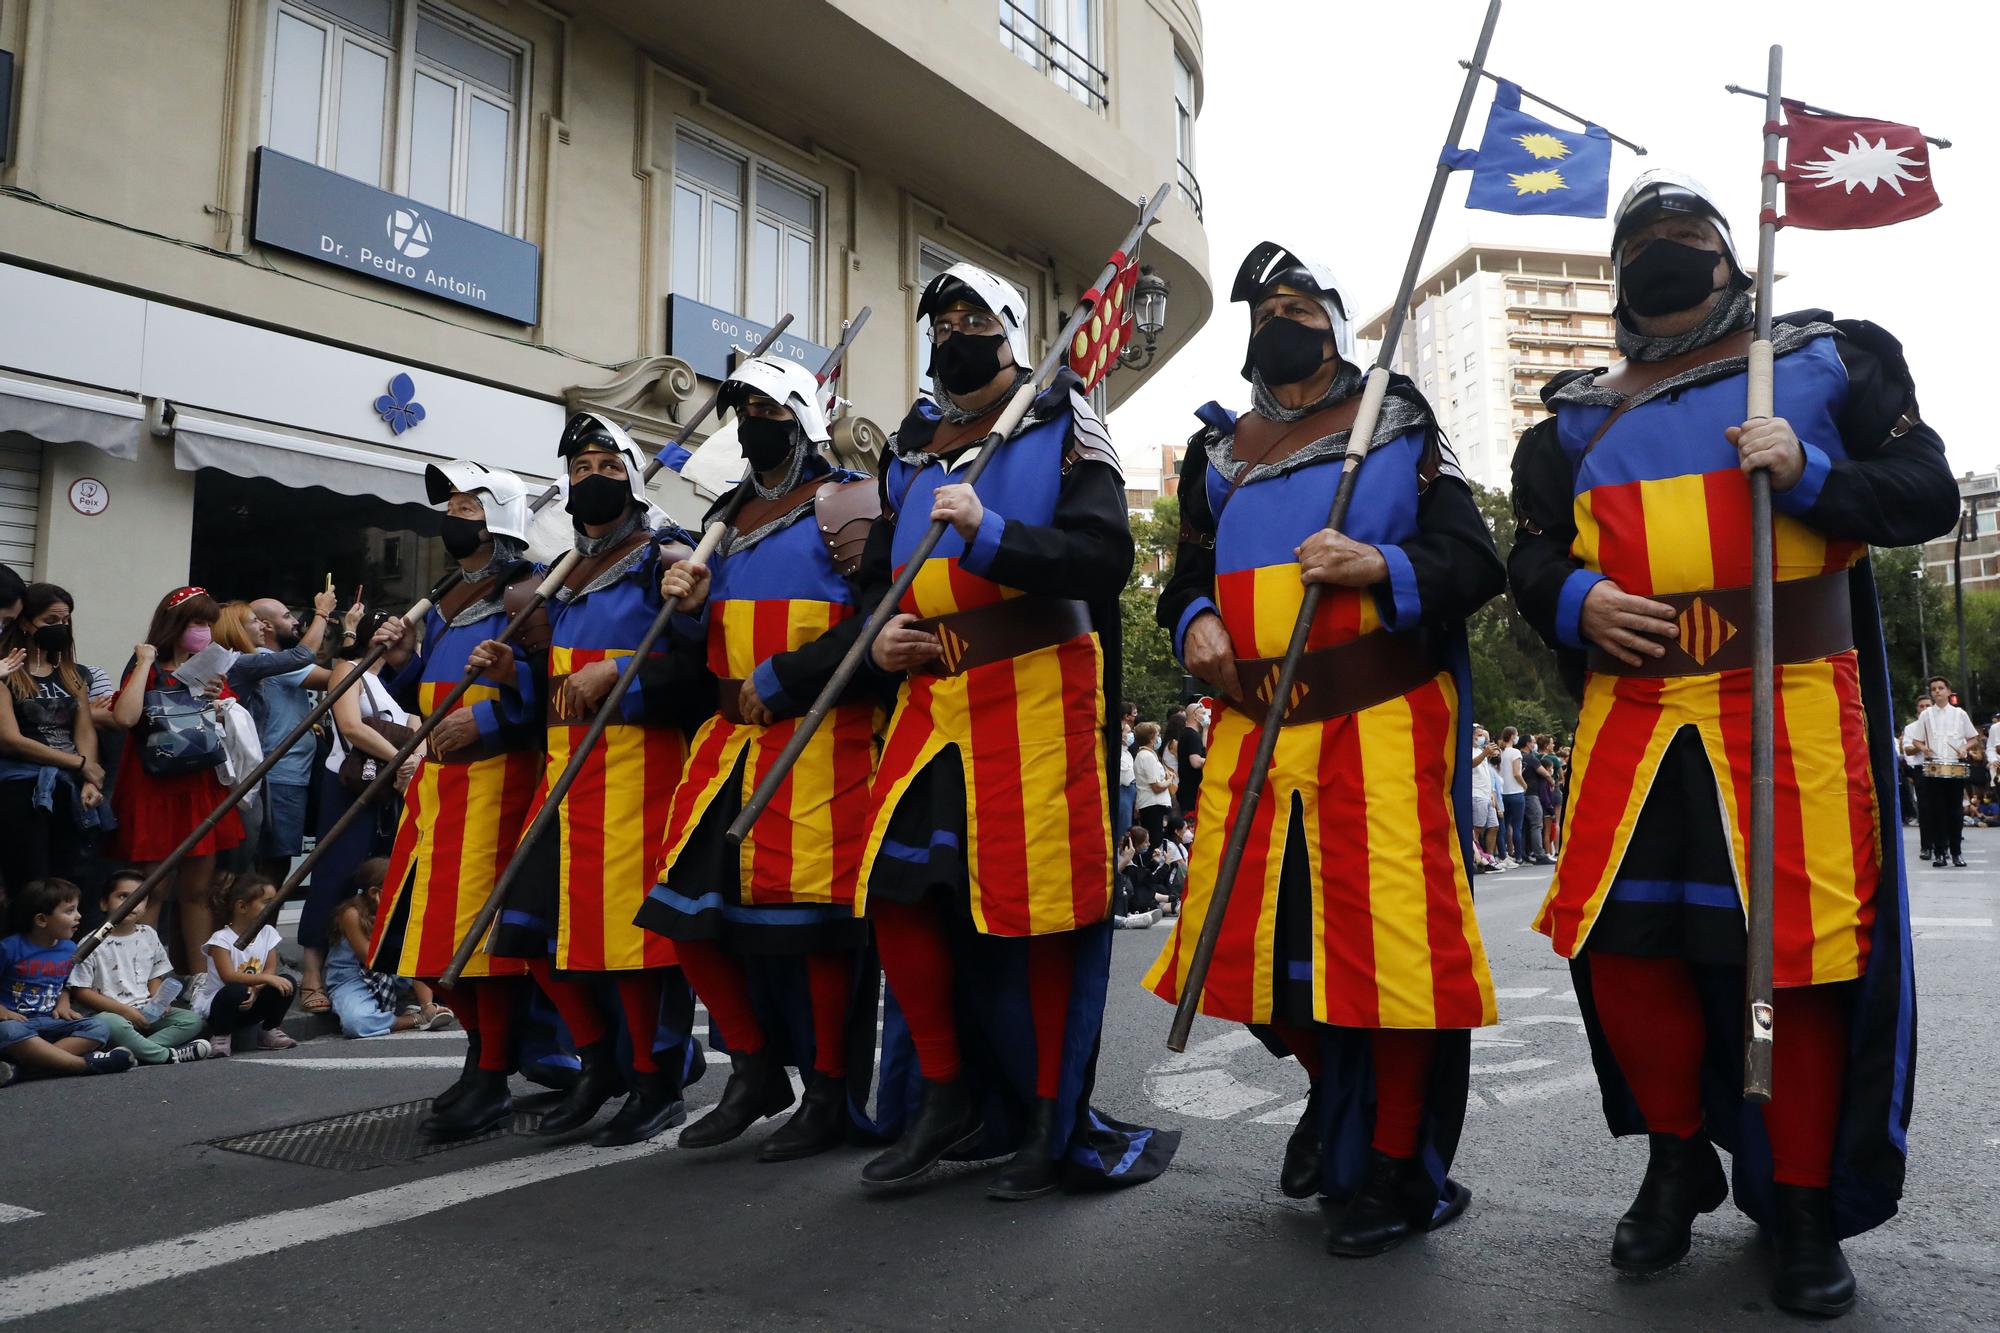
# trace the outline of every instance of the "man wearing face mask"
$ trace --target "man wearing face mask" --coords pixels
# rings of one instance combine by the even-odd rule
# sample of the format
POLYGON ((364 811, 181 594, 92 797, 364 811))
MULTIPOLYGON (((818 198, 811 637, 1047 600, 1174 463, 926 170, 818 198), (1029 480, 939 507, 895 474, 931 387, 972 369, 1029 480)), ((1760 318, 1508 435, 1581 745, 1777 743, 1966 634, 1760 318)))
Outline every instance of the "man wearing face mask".
MULTIPOLYGON (((383 885, 367 966, 377 971, 435 981, 474 920, 522 829, 542 774, 542 686, 548 631, 546 617, 536 616, 517 637, 507 658, 484 673, 429 735, 404 789, 404 805, 383 885)), ((525 487, 516 475, 466 459, 427 467, 424 480, 431 503, 443 506, 440 540, 463 576, 427 614, 420 636, 393 617, 377 631, 373 642, 388 645, 388 686, 413 713, 429 715, 463 678, 472 649, 495 637, 532 592, 539 575, 526 557, 528 509, 525 487)), ((469 1033, 466 1066, 459 1079, 435 1099, 426 1131, 443 1140, 472 1137, 508 1120, 513 1110, 507 1086, 516 1051, 513 1028, 527 964, 476 950, 447 1002, 469 1033)))
POLYGON ((1182 525, 1174 568, 1157 611, 1187 669, 1227 699, 1210 737, 1181 918, 1146 982, 1161 998, 1177 1003, 1257 747, 1267 699, 1309 582, 1326 585, 1201 1000, 1201 1013, 1248 1025, 1277 1056, 1294 1055, 1314 1080, 1305 1111, 1285 1150, 1279 1183, 1289 1197, 1323 1196, 1329 1253, 1352 1257, 1375 1255, 1461 1214, 1470 1192, 1448 1177, 1467 1098, 1470 1029, 1495 1022, 1495 997, 1471 903, 1467 616, 1502 589, 1503 573, 1489 533, 1427 403, 1407 378, 1392 376, 1342 535, 1326 527, 1365 377, 1354 356, 1348 302, 1327 268, 1268 241, 1245 257, 1231 295, 1251 316, 1244 374, 1254 407, 1239 416, 1212 402, 1201 408, 1181 476, 1182 525))
MULTIPOLYGON (((277 598, 261 598, 251 603, 251 629, 260 642, 256 651, 237 660, 228 678, 254 720, 266 755, 295 728, 311 707, 310 690, 324 688, 329 673, 314 663, 338 599, 331 589, 315 594, 312 621, 302 635, 294 614, 277 598)), ((280 882, 302 847, 315 746, 309 734, 282 756, 265 777, 262 821, 256 840, 257 870, 280 882)))
POLYGON ((1688 1253, 1692 1222, 1731 1193, 1713 1144, 1732 1153, 1736 1204, 1775 1235, 1775 1301, 1790 1311, 1835 1315, 1852 1305, 1856 1285, 1838 1243, 1893 1216, 1902 1187, 1915 1035, 1900 840, 1879 834, 1893 808, 1896 754, 1868 545, 1912 546, 1952 527, 1959 499, 1937 434, 1923 422, 1899 344, 1878 327, 1813 310, 1774 319, 1776 416, 1744 421, 1752 300, 1724 215, 1696 181, 1652 171, 1633 184, 1616 212, 1612 256, 1620 364, 1556 376, 1542 396, 1555 415, 1525 433, 1513 462, 1517 539, 1509 564, 1518 607, 1553 647, 1583 705, 1571 763, 1565 849, 1536 925, 1572 963, 1614 1134, 1648 1134, 1650 1160, 1636 1199, 1615 1230, 1610 1260, 1623 1273, 1656 1272, 1688 1253), (1774 511, 1775 783, 1773 1099, 1759 1109, 1741 1100, 1745 853, 1751 788, 1751 473, 1768 470, 1774 511))
MULTIPOLYGON (((638 674, 566 796, 558 823, 528 851, 529 865, 514 881, 493 936, 496 956, 522 958, 569 1028, 582 1063, 581 1078, 539 1127, 542 1135, 566 1135, 583 1128, 621 1087, 630 1090, 620 1110, 590 1142, 609 1147, 650 1139, 686 1117, 682 1094, 693 1002, 669 941, 634 925, 634 916, 659 874, 667 803, 685 757, 684 708, 694 689, 677 658, 658 647, 638 674), (618 1017, 629 1039, 629 1078, 618 1069, 618 1017)), ((630 654, 662 608, 660 571, 693 548, 694 537, 664 521, 645 496, 645 456, 624 428, 595 412, 570 417, 558 447, 579 556, 550 605, 544 782, 523 821, 531 820, 548 786, 562 773, 630 654)), ((485 671, 508 668, 509 650, 488 640, 467 661, 485 671)))
POLYGON ((1110 957, 1116 722, 1108 702, 1120 676, 1118 597, 1134 559, 1117 456, 1101 423, 1067 370, 1044 392, 972 486, 955 481, 1031 365, 1023 302, 1009 282, 969 264, 956 264, 925 287, 917 311, 932 348, 933 398, 919 399, 892 437, 881 484, 882 510, 863 555, 860 605, 875 606, 934 520, 949 527, 871 650, 876 669, 901 683, 873 786, 859 902, 874 925, 885 977, 908 1023, 922 1077, 913 1108, 905 1086, 880 1111, 897 1143, 862 1169, 864 1183, 886 1187, 913 1179, 944 1158, 1013 1157, 987 1187, 992 1199, 1029 1200, 1071 1181, 1131 1185, 1157 1176, 1171 1158, 1178 1136, 1119 1125, 1089 1107, 1110 957))
MULTIPOLYGON (((861 623, 850 582, 879 503, 874 478, 833 468, 817 450, 831 441, 816 377, 797 363, 769 354, 740 365, 722 385, 719 405, 732 409, 750 475, 712 505, 704 525, 726 510, 737 490, 748 490, 711 567, 682 561, 665 571, 661 594, 678 605, 672 626, 681 651, 711 676, 715 712, 697 732, 666 823, 665 869, 638 914, 638 924, 673 941, 680 964, 711 1017, 711 1033, 729 1048, 734 1069, 715 1108, 682 1132, 680 1147, 717 1147, 794 1103, 786 1065, 797 1066, 807 1085, 799 1110, 761 1145, 759 1160, 780 1162, 815 1155, 845 1142, 852 1108, 865 1116, 867 1088, 848 1089, 848 1005, 868 928, 853 912, 874 756, 874 682, 863 680, 833 709, 740 849, 722 836, 850 646, 861 623)), ((865 1031, 873 1047, 872 1005, 865 1031)))

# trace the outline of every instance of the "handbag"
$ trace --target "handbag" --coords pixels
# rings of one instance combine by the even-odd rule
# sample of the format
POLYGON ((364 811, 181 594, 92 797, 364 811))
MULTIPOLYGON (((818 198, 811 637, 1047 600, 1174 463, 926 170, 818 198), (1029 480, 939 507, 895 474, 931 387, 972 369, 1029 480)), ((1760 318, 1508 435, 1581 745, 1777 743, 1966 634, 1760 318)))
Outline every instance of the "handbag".
MULTIPOLYGON (((383 762, 350 744, 337 773, 338 780, 348 791, 358 794, 367 788, 375 779, 383 762)), ((369 717, 363 719, 363 723, 399 750, 414 733, 412 728, 385 718, 369 717)))
POLYGON ((224 762, 225 754, 222 728, 213 703, 184 690, 146 690, 143 707, 144 734, 141 740, 140 760, 143 770, 154 777, 167 777, 215 769, 224 762))

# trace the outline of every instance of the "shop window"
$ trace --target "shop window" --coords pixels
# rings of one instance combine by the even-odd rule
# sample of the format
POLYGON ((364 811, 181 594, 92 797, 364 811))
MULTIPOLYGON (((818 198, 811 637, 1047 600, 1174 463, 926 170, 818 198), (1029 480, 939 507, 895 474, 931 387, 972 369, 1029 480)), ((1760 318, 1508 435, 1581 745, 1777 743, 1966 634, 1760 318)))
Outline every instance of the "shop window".
POLYGON ((521 148, 519 102, 525 85, 526 47, 484 26, 437 7, 400 0, 284 0, 274 8, 271 57, 266 83, 266 143, 274 149, 506 232, 517 230, 521 148))
POLYGON ((818 329, 818 259, 821 252, 822 199, 817 191, 734 146, 683 130, 676 135, 671 268, 673 291, 769 324, 788 311, 794 316, 793 331, 814 339, 818 329))

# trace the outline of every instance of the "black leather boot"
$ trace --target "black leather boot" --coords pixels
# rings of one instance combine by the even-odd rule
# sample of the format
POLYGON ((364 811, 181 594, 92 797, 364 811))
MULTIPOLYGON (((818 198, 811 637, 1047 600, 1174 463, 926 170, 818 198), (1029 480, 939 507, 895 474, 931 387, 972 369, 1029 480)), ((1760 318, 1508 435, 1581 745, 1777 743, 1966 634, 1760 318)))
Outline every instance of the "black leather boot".
POLYGON ((1310 1092, 1300 1119, 1289 1137, 1284 1151, 1280 1180, 1281 1191, 1289 1198, 1302 1199, 1311 1197, 1319 1191, 1322 1175, 1322 1147, 1319 1090, 1316 1084, 1310 1092))
POLYGON ((1336 1213, 1331 1207, 1326 1247, 1329 1253, 1343 1257, 1371 1257, 1386 1252, 1414 1234, 1425 1231, 1439 1196, 1419 1158, 1399 1159, 1371 1150, 1369 1171, 1360 1188, 1336 1213))
POLYGON ((1702 1133, 1685 1140, 1671 1134, 1650 1133, 1650 1162, 1635 1201, 1617 1224, 1611 1254, 1612 1266, 1627 1274, 1654 1273, 1679 1261, 1689 1251, 1693 1219, 1718 1208, 1728 1197, 1728 1183, 1714 1148, 1702 1133))
POLYGON ((987 1191, 988 1197, 998 1200, 1017 1201, 1035 1198, 1053 1191, 1061 1185, 1060 1167, 1063 1143, 1058 1141, 1056 1100, 1039 1097, 1032 1105, 1023 1133, 1021 1146, 1005 1168, 990 1182, 987 1191))
POLYGON ((464 1091, 444 1112, 432 1117, 424 1126, 425 1132, 435 1140, 452 1141, 474 1137, 509 1124, 513 1115, 513 1104, 509 1087, 509 1077, 505 1072, 474 1070, 464 1091))
POLYGON ((761 1162, 782 1162, 816 1155, 845 1143, 849 1122, 847 1107, 847 1079, 819 1075, 807 1088, 797 1111, 761 1145, 757 1157, 761 1162))
POLYGON ((622 1146, 648 1140, 686 1119, 686 1111, 682 1088, 678 1079, 662 1072, 633 1074, 633 1089, 612 1119, 589 1140, 594 1147, 622 1146))
POLYGON ((1775 1213, 1773 1233, 1775 1256, 1774 1300, 1780 1307, 1792 1312, 1834 1317, 1849 1311, 1856 1299, 1856 1280, 1840 1248, 1833 1224, 1830 1194, 1827 1189, 1775 1185, 1775 1213))
POLYGON ((428 1133, 432 1123, 452 1106, 469 1088, 476 1080, 481 1049, 479 1033, 472 1032, 467 1034, 467 1050, 464 1064, 457 1079, 447 1088, 433 1097, 428 1115, 420 1127, 428 1133))
POLYGON ((611 1041, 607 1039, 578 1049, 581 1071, 577 1081, 558 1105, 543 1117, 537 1132, 545 1137, 572 1133, 590 1123, 606 1101, 624 1089, 624 1081, 618 1069, 611 1041))
POLYGON ((678 1140, 680 1148, 699 1149, 717 1146, 737 1138, 760 1119, 778 1114, 792 1105, 794 1097, 785 1067, 769 1050, 748 1053, 738 1052, 731 1054, 732 1071, 716 1105, 708 1113, 687 1127, 678 1140))
POLYGON ((924 1173, 951 1152, 974 1142, 983 1129, 983 1118, 963 1077, 945 1083, 924 1078, 921 1106, 897 1142, 864 1166, 861 1175, 864 1184, 882 1186, 901 1184, 924 1173))

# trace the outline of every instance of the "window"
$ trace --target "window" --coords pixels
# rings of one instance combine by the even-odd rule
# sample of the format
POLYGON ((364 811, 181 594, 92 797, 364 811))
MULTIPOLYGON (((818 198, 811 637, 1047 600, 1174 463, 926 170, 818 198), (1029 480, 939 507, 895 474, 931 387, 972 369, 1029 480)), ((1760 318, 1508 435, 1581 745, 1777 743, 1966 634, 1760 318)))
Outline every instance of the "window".
POLYGON ((807 339, 817 337, 817 259, 820 249, 821 199, 816 192, 730 145, 683 130, 676 134, 672 225, 671 285, 676 292, 768 324, 787 312, 794 316, 793 329, 807 339))
POLYGON ((1091 109, 1102 112, 1108 104, 1108 76, 1099 63, 1098 0, 998 0, 1000 43, 1032 67, 1045 71, 1053 82, 1091 109))
MULTIPOLYGON (((973 262, 930 239, 919 239, 917 292, 919 297, 934 279, 955 263, 973 262)), ((928 394, 932 391, 932 381, 928 372, 931 349, 928 343, 920 337, 917 343, 914 376, 919 393, 928 394)), ((1024 312, 1024 327, 1032 331, 1034 325, 1026 289, 1009 279, 1004 279, 1015 289, 1024 312)))
POLYGON ((1195 157, 1195 82, 1193 68, 1177 48, 1174 54, 1175 76, 1175 105, 1178 187, 1198 217, 1202 217, 1202 202, 1200 188, 1194 173, 1195 157))
POLYGON ((525 48, 440 8, 389 0, 284 0, 274 9, 271 59, 266 86, 266 143, 274 149, 500 230, 516 230, 521 137, 518 110, 526 63, 525 48))

